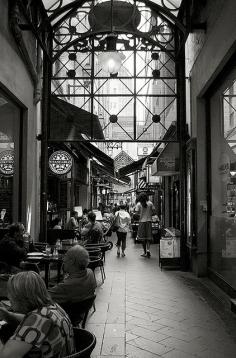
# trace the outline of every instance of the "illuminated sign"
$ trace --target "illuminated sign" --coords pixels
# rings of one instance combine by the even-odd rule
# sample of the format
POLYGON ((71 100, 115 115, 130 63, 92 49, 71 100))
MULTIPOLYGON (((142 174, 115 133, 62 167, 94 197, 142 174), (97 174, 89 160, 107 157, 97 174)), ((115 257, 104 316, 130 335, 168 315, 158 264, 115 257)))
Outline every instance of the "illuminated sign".
POLYGON ((53 153, 52 154, 49 159, 49 166, 52 172, 58 175, 66 174, 67 173, 71 170, 72 166, 72 157, 67 152, 63 151, 57 151, 53 153))
POLYGON ((4 174, 5 175, 13 175, 14 171, 14 153, 12 150, 8 150, 0 153, 0 173, 4 174))

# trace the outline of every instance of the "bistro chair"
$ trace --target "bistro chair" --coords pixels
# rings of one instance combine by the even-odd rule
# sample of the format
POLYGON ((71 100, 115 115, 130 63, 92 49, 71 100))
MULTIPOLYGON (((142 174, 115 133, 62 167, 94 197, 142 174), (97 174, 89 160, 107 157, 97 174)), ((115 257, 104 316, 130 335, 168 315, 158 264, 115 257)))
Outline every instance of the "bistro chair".
POLYGON ((91 354, 94 349, 96 345, 96 338, 94 334, 84 329, 80 329, 80 328, 75 327, 73 328, 74 332, 74 337, 76 350, 77 352, 73 354, 66 357, 64 358, 90 358, 91 354))
POLYGON ((77 326, 81 324, 81 326, 84 330, 85 327, 88 314, 92 306, 93 306, 93 312, 95 312, 96 311, 94 302, 97 295, 93 295, 93 296, 82 301, 76 302, 71 303, 61 304, 62 307, 68 315, 73 325, 73 326, 77 326))
POLYGON ((40 274, 40 271, 39 266, 40 262, 38 261, 33 262, 25 261, 21 263, 21 268, 25 271, 33 271, 39 274, 40 274))
POLYGON ((105 255, 106 251, 110 250, 112 247, 113 245, 113 243, 111 247, 110 242, 103 242, 105 243, 93 244, 86 244, 85 247, 88 251, 92 249, 92 248, 96 249, 94 248, 100 248, 104 262, 105 262, 105 255))
POLYGON ((100 251, 99 255, 94 256, 90 256, 89 259, 90 260, 88 266, 93 272, 96 281, 96 279, 95 270, 98 266, 100 269, 102 280, 102 282, 103 284, 106 277, 104 269, 104 264, 102 254, 100 251))
POLYGON ((7 294, 7 283, 11 275, 10 273, 0 273, 0 300, 5 300, 7 299, 8 301, 7 294))
POLYGON ((85 247, 89 254, 89 258, 91 256, 100 256, 100 255, 102 252, 100 248, 101 247, 89 246, 85 246, 85 247))

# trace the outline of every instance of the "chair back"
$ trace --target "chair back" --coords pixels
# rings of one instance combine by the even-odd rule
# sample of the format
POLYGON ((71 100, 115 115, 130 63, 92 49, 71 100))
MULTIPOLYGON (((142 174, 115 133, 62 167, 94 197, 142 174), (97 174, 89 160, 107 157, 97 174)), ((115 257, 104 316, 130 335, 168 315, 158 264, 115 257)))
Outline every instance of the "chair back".
POLYGON ((87 316, 90 309, 93 305, 96 295, 94 295, 82 301, 64 304, 61 304, 62 307, 68 315, 73 325, 74 326, 75 326, 82 321, 82 328, 84 328, 86 323, 87 316))
POLYGON ((101 252, 102 252, 101 249, 102 248, 97 247, 99 248, 93 247, 85 247, 89 254, 89 257, 94 256, 100 256, 101 252))
POLYGON ((74 336, 76 351, 77 352, 64 358, 90 358, 91 354, 94 349, 96 345, 96 338, 94 334, 84 329, 80 329, 80 328, 75 327, 73 328, 74 332, 74 336))
POLYGON ((7 299, 8 299, 7 296, 7 283, 11 275, 8 273, 3 273, 1 274, 0 275, 0 300, 7 299))

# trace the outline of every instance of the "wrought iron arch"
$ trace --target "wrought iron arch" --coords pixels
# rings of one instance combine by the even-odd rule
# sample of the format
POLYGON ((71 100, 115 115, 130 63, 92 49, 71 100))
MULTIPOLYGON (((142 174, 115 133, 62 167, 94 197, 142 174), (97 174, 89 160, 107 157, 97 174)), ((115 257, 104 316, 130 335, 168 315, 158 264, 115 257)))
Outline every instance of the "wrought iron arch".
MULTIPOLYGON (((52 78, 55 84, 53 93, 60 98, 69 100, 73 97, 73 103, 93 114, 98 115, 104 134, 105 141, 161 141, 171 122, 167 123, 164 117, 167 117, 173 104, 176 111, 178 96, 176 90, 176 80, 175 65, 177 61, 178 52, 176 48, 184 34, 184 28, 168 9, 147 0, 136 2, 132 1, 133 9, 129 9, 133 17, 118 24, 112 19, 108 25, 106 21, 94 25, 92 22, 99 13, 94 13, 98 6, 121 3, 117 1, 96 3, 94 7, 94 1, 84 1, 78 0, 64 6, 62 0, 59 7, 50 17, 51 22, 61 16, 60 20, 53 25, 54 29, 53 65, 54 71, 52 78), (107 87, 111 77, 96 68, 96 54, 107 50, 106 45, 106 39, 109 34, 115 34, 119 50, 129 54, 124 62, 129 62, 129 58, 133 56, 133 69, 124 68, 118 76, 112 77, 113 81, 119 81, 118 87, 122 87, 122 91, 116 95, 107 87), (115 111, 107 110, 104 104, 105 98, 112 99, 116 96, 124 97, 122 107, 115 111), (128 108, 130 112, 129 121, 133 126, 133 134, 127 128, 127 123, 122 123, 128 108), (145 16, 141 13, 144 12, 146 17, 144 22, 146 29, 138 28, 139 24, 135 16, 145 16), (84 26, 85 31, 78 32, 76 27, 82 24, 81 18, 86 18, 89 27, 84 26), (150 110, 149 103, 154 102, 153 98, 162 102, 161 110, 157 110, 153 104, 150 110), (136 66, 137 59, 143 63, 143 68, 136 66), (116 137, 120 129, 124 138, 116 137), (141 112, 144 117, 143 121, 138 117, 141 112), (157 82, 155 86, 151 84, 152 79, 157 82), (71 61, 75 61, 73 65, 67 63, 71 61), (146 87, 154 87, 149 91, 146 87), (82 57, 78 60, 78 53, 82 57), (165 93, 161 93, 161 86, 165 93), (133 107, 131 111, 130 102, 133 107), (111 135, 114 131, 117 134, 111 135), (150 65, 153 60, 154 65, 150 65)), ((97 141, 93 136, 93 128, 91 128, 91 136, 81 140, 97 141)), ((107 9, 102 8, 102 16, 109 14, 107 9)), ((127 5, 131 6, 131 2, 122 2, 122 6, 127 5)), ((177 114, 172 117, 172 121, 177 119, 177 114)))
MULTIPOLYGON (((59 26, 60 26, 62 22, 76 10, 80 7, 85 3, 88 1, 84 0, 76 0, 70 3, 63 6, 63 0, 59 1, 58 9, 54 10, 53 13, 48 17, 51 22, 51 24, 54 20, 65 12, 68 11, 65 15, 54 24, 52 26, 54 30, 59 26)), ((166 16, 165 20, 170 22, 171 24, 171 21, 175 24, 182 33, 186 33, 186 29, 185 27, 177 17, 173 15, 170 9, 166 4, 165 6, 165 0, 162 0, 162 6, 159 5, 150 0, 142 0, 142 2, 146 4, 148 6, 154 11, 163 15, 163 17, 166 16), (168 19, 169 16, 169 21, 168 19)))

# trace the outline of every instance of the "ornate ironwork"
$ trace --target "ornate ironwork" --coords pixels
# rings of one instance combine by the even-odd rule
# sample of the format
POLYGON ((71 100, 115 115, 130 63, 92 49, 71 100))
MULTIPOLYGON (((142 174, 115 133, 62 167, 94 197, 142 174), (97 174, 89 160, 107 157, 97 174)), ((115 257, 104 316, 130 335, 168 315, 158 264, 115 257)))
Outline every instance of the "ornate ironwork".
MULTIPOLYGON (((106 142, 135 141, 148 141, 161 140, 171 123, 176 120, 176 105, 177 101, 175 63, 179 45, 178 32, 181 27, 173 14, 179 10, 178 6, 171 7, 172 1, 164 0, 158 5, 146 0, 114 1, 74 1, 66 5, 64 1, 56 1, 49 10, 54 29, 53 46, 53 94, 89 112, 98 115, 106 142), (111 76, 102 69, 98 60, 100 54, 107 51, 110 47, 107 39, 112 33, 113 47, 118 51, 122 51, 126 58, 123 62, 119 73, 111 76)), ((91 128, 91 136, 83 139, 93 141, 93 128, 91 128)))

